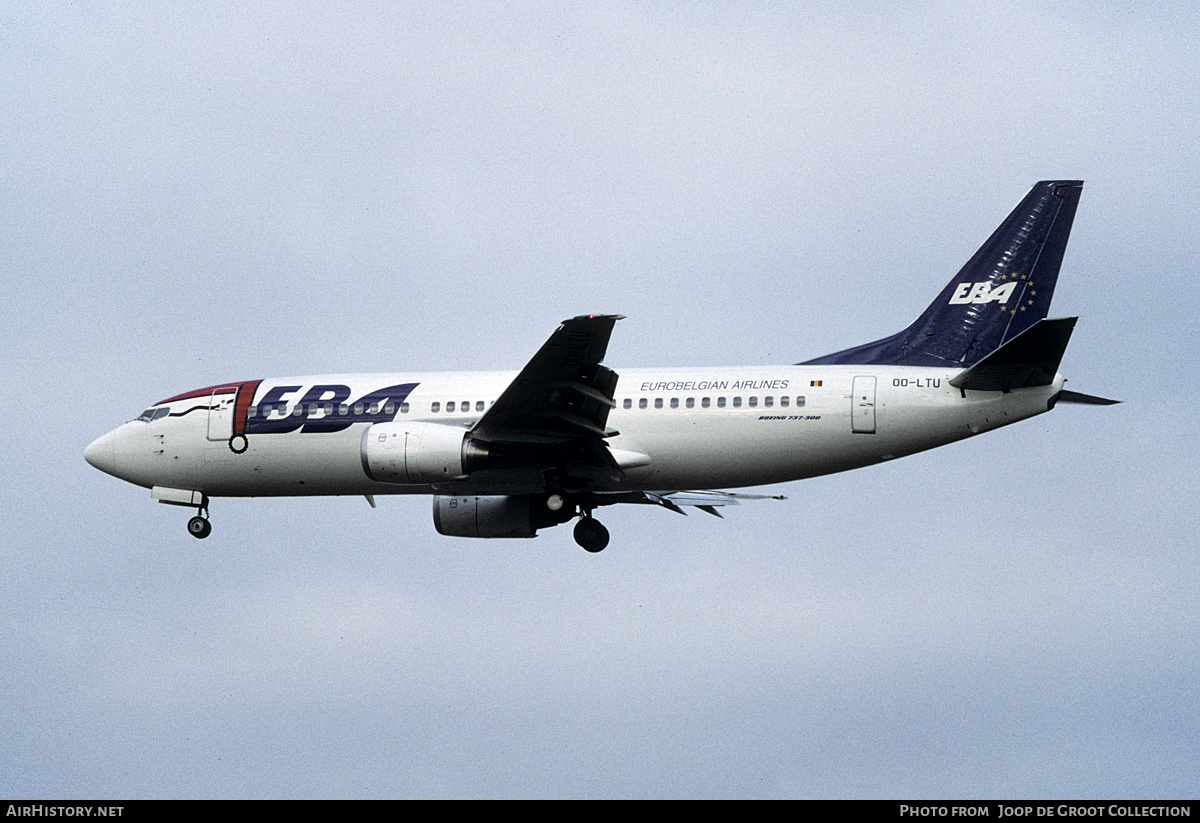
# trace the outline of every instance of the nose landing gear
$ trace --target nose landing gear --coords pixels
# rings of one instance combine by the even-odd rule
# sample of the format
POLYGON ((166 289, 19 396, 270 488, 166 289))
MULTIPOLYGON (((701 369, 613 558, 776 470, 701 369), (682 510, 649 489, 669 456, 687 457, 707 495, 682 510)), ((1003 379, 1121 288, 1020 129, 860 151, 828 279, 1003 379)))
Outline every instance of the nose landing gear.
POLYGON ((187 528, 189 533, 193 536, 200 539, 206 538, 211 532, 211 523, 202 516, 198 515, 193 517, 188 521, 187 528))
POLYGON ((207 499, 198 509, 197 515, 189 519, 187 525, 187 529, 190 534, 198 539, 206 538, 211 533, 212 529, 210 522, 205 515, 207 514, 207 499))

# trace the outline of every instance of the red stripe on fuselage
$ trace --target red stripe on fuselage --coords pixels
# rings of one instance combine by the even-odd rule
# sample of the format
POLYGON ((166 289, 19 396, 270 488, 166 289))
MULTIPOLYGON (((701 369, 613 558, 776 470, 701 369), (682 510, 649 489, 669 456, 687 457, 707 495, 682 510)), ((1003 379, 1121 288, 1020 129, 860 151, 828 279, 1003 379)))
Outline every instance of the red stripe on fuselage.
POLYGON ((248 410, 253 401, 254 395, 262 379, 249 381, 241 381, 214 385, 187 392, 159 401, 155 406, 178 401, 206 397, 210 397, 214 394, 236 394, 233 435, 245 435, 248 410))
POLYGON ((235 402, 234 435, 245 435, 248 409, 252 402, 254 395, 262 380, 255 380, 242 382, 238 389, 235 402))
MULTIPOLYGON (((210 396, 214 393, 224 394, 236 392, 246 381, 240 381, 231 383, 219 384, 187 392, 159 401, 155 405, 161 405, 167 403, 183 400, 201 397, 210 396)), ((247 381, 254 382, 256 386, 260 381, 247 381)))

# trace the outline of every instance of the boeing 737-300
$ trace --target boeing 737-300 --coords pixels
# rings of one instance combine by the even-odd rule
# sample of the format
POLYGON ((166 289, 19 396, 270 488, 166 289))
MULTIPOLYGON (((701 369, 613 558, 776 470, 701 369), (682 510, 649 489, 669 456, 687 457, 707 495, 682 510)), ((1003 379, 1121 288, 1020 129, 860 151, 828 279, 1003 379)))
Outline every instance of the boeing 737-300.
POLYGON ((623 503, 655 504, 676 512, 689 505, 710 513, 756 496, 719 490, 773 484, 858 468, 940 446, 1046 412, 1059 402, 1116 403, 1066 390, 1058 368, 1077 318, 1046 319, 1082 187, 1080 180, 1039 182, 911 326, 892 336, 793 365, 613 370, 602 363, 617 315, 584 315, 563 322, 520 372, 334 374, 227 382, 170 396, 87 446, 84 457, 94 468, 150 490, 159 502, 196 508, 187 530, 199 539, 209 535, 208 504, 215 497, 358 495, 413 494, 432 495, 434 528, 443 535, 489 538, 535 536, 539 530, 578 518, 574 538, 587 551, 602 551, 610 537, 593 513, 602 506, 623 503))

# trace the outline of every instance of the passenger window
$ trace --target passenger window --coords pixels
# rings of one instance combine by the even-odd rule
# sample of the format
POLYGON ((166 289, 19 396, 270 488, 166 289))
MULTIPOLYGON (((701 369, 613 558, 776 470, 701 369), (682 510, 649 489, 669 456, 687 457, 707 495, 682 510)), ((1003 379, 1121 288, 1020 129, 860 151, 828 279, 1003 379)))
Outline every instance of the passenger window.
POLYGON ((648 406, 648 402, 647 398, 639 398, 639 409, 646 409, 648 406))
POLYGON ((679 402, 678 398, 674 397, 670 401, 670 407, 673 409, 677 409, 679 406, 679 402))
POLYGON ((377 415, 380 409, 380 404, 377 402, 373 402, 370 406, 368 410, 368 414, 373 415, 377 415))
POLYGON ((724 408, 726 405, 726 398, 722 396, 717 399, 717 408, 724 408))
POLYGON ((688 409, 694 408, 695 402, 694 398, 690 397, 687 398, 685 404, 688 409))
POLYGON ((805 396, 798 396, 796 399, 796 407, 805 407, 805 396))
POLYGON ((438 413, 440 410, 440 402, 432 402, 430 408, 432 413, 438 413))
POLYGON ((395 405, 393 401, 388 401, 384 407, 384 413, 389 416, 394 415, 395 411, 395 405))
POLYGON ((357 415, 362 415, 364 407, 362 403, 356 403, 353 408, 354 414, 357 415))
POLYGON ((735 408, 740 408, 742 400, 741 400, 740 396, 733 398, 732 405, 735 408))
POLYGON ((789 404, 789 398, 786 396, 782 396, 780 399, 780 407, 787 407, 789 404))
POLYGON ((449 401, 446 405, 446 409, 447 413, 453 413, 455 410, 455 401, 449 401))
POLYGON ((704 408, 710 408, 710 397, 703 397, 701 400, 701 406, 704 408))
POLYGON ((338 414, 341 416, 345 416, 349 413, 349 408, 348 404, 343 403, 338 405, 338 414))
POLYGON ((485 408, 485 403, 481 400, 476 402, 475 407, 475 412, 483 412, 485 408))
POLYGON ((773 397, 769 396, 764 398, 764 407, 773 407, 773 397))
POLYGON ((625 398, 623 402, 623 409, 632 409, 632 398, 625 398))
POLYGON ((751 396, 748 400, 748 406, 752 408, 757 406, 758 400, 757 396, 751 396))
POLYGON ((663 409, 663 400, 660 396, 660 398, 655 398, 654 405, 656 409, 663 409))
POLYGON ((403 402, 400 406, 400 412, 403 414, 407 414, 410 408, 409 403, 403 402))

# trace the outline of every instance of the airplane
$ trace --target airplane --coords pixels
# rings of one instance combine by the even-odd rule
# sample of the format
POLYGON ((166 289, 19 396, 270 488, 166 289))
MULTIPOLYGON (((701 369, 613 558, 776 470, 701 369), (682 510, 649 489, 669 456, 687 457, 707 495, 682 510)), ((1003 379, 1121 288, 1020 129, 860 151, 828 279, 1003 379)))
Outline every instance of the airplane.
POLYGON ((685 505, 720 517, 720 508, 767 496, 718 490, 787 482, 871 465, 947 444, 1049 411, 1059 402, 1108 405, 1119 401, 1068 391, 1058 369, 1077 317, 1047 318, 1083 181, 1039 181, 911 326, 885 338, 792 365, 612 370, 602 362, 618 315, 583 315, 564 321, 520 372, 341 374, 233 381, 172 395, 87 446, 84 459, 101 471, 147 489, 161 503, 196 508, 187 530, 198 539, 210 535, 209 501, 218 497, 362 495, 373 508, 377 494, 431 494, 435 530, 443 535, 480 538, 535 537, 538 531, 577 519, 573 538, 588 552, 602 551, 610 533, 594 516, 595 509, 614 504, 652 504, 681 514, 685 505))

